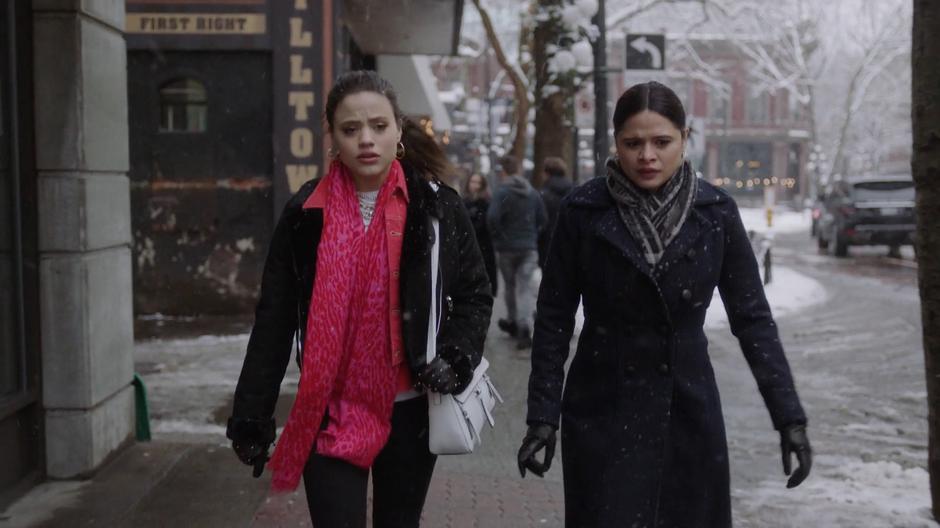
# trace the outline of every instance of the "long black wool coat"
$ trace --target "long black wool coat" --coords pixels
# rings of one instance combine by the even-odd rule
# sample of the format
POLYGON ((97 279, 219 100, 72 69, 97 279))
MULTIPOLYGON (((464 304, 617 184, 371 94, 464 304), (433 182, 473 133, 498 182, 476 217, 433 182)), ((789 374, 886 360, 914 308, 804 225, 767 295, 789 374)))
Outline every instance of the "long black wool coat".
MULTIPOLYGON (((426 361, 426 349, 431 294, 430 277, 430 250, 433 237, 431 218, 438 218, 441 241, 439 262, 443 293, 441 324, 437 338, 438 352, 454 366, 460 379, 469 379, 481 359, 492 306, 489 281, 468 215, 457 193, 443 184, 437 192, 412 169, 405 166, 408 201, 399 277, 405 354, 413 372, 426 361)), ((301 352, 315 276, 317 252, 323 226, 323 215, 320 209, 303 210, 303 205, 319 183, 319 179, 306 183, 288 202, 275 229, 264 269, 260 296, 243 366, 236 389, 230 435, 257 433, 252 421, 269 420, 273 414, 281 383, 290 359, 294 334, 298 332, 301 352)))
POLYGON ((765 295, 754 256, 734 201, 726 193, 701 180, 692 211, 656 267, 651 269, 620 217, 602 177, 578 187, 563 202, 540 289, 534 333, 527 422, 558 425, 560 416, 567 527, 707 528, 731 526, 728 456, 722 411, 702 325, 716 285, 719 289, 733 332, 756 379, 775 428, 806 421, 765 295), (565 364, 579 299, 583 301, 585 322, 562 394, 565 364))

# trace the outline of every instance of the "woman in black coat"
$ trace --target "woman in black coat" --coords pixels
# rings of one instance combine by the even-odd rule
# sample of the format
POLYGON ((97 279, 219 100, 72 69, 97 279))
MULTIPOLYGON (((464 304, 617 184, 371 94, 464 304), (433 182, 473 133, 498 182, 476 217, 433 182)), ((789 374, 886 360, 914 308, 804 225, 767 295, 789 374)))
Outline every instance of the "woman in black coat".
POLYGON ((495 252, 486 219, 491 197, 487 181, 480 173, 472 173, 466 181, 463 196, 464 204, 469 214, 484 261, 494 297, 497 295, 497 272, 495 252))
POLYGON ((371 471, 373 487, 373 526, 417 526, 436 459, 429 451, 426 389, 441 393, 462 392, 480 361, 493 303, 489 283, 469 220, 456 191, 437 182, 437 175, 404 160, 408 144, 401 136, 402 119, 391 85, 373 72, 355 71, 339 76, 327 99, 325 113, 333 145, 328 175, 304 184, 288 202, 275 229, 265 266, 256 317, 236 391, 227 433, 240 460, 255 467, 255 476, 261 475, 275 432, 273 413, 296 333, 302 374, 298 394, 270 465, 276 491, 296 488, 302 473, 313 525, 366 527, 367 487, 371 471), (432 292, 430 284, 432 217, 439 222, 439 275, 442 285, 441 321, 437 337, 437 356, 428 364, 426 357, 432 292))
POLYGON ((787 487, 797 486, 809 473, 812 453, 805 432, 806 421, 765 295, 754 256, 734 201, 727 193, 697 178, 683 155, 688 132, 681 102, 668 87, 652 82, 631 87, 619 98, 613 119, 617 157, 608 161, 608 178, 598 178, 577 188, 563 201, 541 285, 537 306, 527 416, 529 428, 518 455, 520 469, 542 474, 550 464, 560 417, 567 527, 587 527, 714 528, 731 526, 728 453, 719 396, 708 354, 703 322, 715 288, 719 289, 729 318, 781 440, 785 473, 790 475, 792 453, 800 462, 787 487), (565 381, 565 365, 579 301, 583 303, 585 322, 565 381), (545 448, 545 460, 540 463, 535 454, 545 448))

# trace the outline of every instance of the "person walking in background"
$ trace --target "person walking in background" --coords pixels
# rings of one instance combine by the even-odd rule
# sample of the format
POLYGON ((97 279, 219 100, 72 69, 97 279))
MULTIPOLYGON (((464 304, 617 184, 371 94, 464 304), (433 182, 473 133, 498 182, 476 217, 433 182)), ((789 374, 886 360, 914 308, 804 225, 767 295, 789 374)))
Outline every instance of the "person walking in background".
POLYGON ((613 118, 616 157, 607 161, 607 178, 596 178, 573 190, 562 202, 539 293, 528 395, 527 431, 518 454, 519 469, 540 475, 550 468, 559 420, 561 424, 566 527, 646 526, 696 528, 728 528, 732 524, 728 451, 718 390, 709 357, 702 323, 716 287, 780 440, 787 487, 798 486, 811 472, 812 454, 806 431, 807 423, 765 294, 756 262, 736 204, 726 192, 698 178, 683 155, 688 135, 685 112, 675 92, 660 83, 652 82, 632 86, 618 99, 613 118), (566 377, 565 368, 579 300, 583 304, 585 321, 566 377), (800 465, 791 473, 793 454, 800 465), (543 461, 536 454, 544 449, 543 461))
POLYGON ((543 163, 543 170, 546 176, 540 192, 547 214, 547 227, 540 232, 538 242, 539 267, 544 268, 552 233, 557 217, 561 201, 574 186, 567 174, 567 168, 563 160, 557 157, 546 157, 543 163))
POLYGON ((504 281, 504 298, 507 310, 507 318, 498 320, 499 328, 514 337, 520 350, 530 348, 532 343, 532 325, 537 287, 534 283, 536 269, 538 265, 537 244, 540 231, 546 227, 547 219, 545 207, 537 191, 520 174, 517 160, 511 156, 505 156, 500 159, 500 183, 495 192, 487 216, 487 222, 497 256, 497 262, 504 281))
POLYGON ((472 173, 466 180, 463 191, 463 199, 473 225, 479 247, 482 254, 491 285, 494 298, 497 294, 498 288, 497 268, 495 252, 487 223, 487 213, 490 205, 491 197, 487 180, 480 173, 472 173))
POLYGON ((427 390, 446 394, 464 391, 480 361, 492 307, 489 281, 465 210, 455 190, 437 183, 437 163, 431 158, 402 164, 398 161, 415 145, 402 136, 401 115, 392 85, 372 71, 352 71, 338 77, 325 102, 325 120, 331 140, 330 166, 323 178, 306 182, 288 202, 276 226, 265 265, 255 320, 235 394, 227 435, 238 458, 260 473, 275 435, 273 413, 291 353, 294 333, 298 333, 301 373, 297 395, 270 464, 274 491, 295 490, 302 475, 311 518, 315 527, 365 527, 370 470, 373 484, 373 527, 417 527, 436 459, 429 451, 427 390), (439 221, 440 272, 443 277, 443 314, 437 336, 437 355, 429 364, 426 358, 432 294, 429 287, 432 216, 439 221))

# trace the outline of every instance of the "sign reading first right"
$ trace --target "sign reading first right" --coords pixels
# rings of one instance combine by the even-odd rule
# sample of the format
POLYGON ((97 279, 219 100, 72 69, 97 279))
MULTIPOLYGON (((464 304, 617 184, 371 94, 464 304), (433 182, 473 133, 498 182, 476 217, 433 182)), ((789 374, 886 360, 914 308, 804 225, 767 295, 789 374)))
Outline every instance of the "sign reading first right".
POLYGON ((662 34, 628 34, 626 38, 626 69, 631 70, 663 70, 665 67, 665 36, 662 34))

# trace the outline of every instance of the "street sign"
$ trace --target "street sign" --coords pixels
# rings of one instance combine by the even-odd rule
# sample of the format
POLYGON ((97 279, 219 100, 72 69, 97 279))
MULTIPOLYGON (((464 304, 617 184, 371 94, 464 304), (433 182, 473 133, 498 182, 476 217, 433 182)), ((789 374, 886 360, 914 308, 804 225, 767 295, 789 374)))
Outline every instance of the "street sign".
POLYGON ((626 69, 631 70, 663 70, 665 67, 665 37, 661 34, 628 34, 626 38, 626 69))

